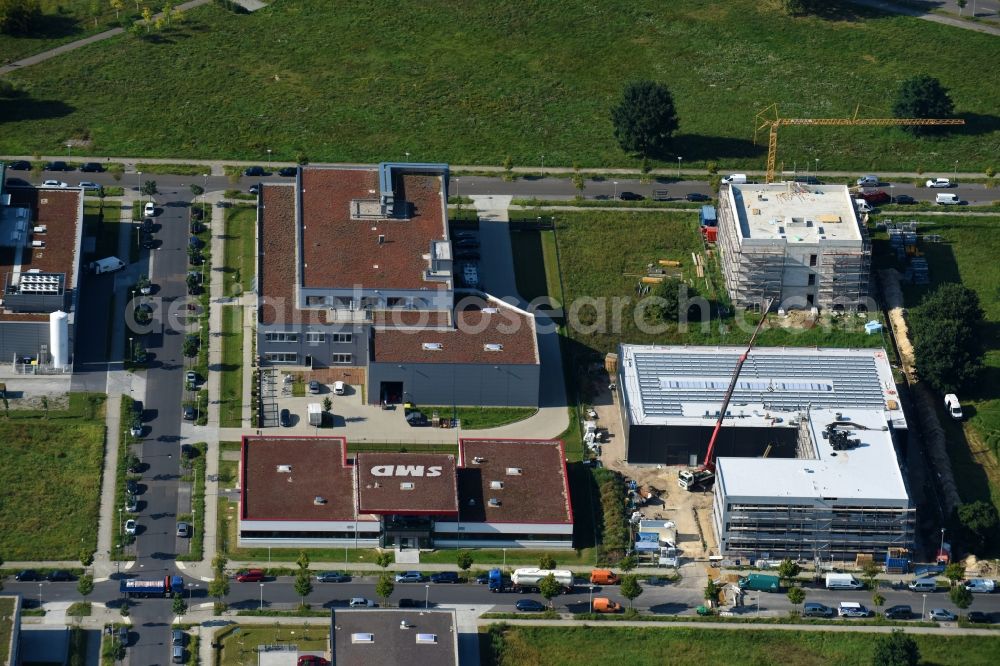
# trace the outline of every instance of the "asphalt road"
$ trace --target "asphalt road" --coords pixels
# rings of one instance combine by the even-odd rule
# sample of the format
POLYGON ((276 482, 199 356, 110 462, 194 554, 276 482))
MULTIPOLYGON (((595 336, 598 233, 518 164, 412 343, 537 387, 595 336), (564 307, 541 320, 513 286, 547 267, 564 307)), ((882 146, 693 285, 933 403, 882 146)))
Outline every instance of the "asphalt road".
MULTIPOLYGON (((539 594, 491 593, 485 585, 457 584, 397 583, 389 604, 395 607, 403 597, 440 607, 473 606, 483 611, 513 612, 516 601, 529 598, 545 602, 539 594)), ((169 600, 145 599, 133 601, 133 616, 138 642, 132 649, 132 663, 151 664, 161 657, 162 641, 167 640, 167 625, 172 619, 169 600)), ((260 584, 232 582, 230 595, 225 599, 232 609, 293 609, 299 602, 292 577, 279 577, 260 584)), ((700 589, 668 584, 661 586, 645 586, 642 595, 635 600, 635 606, 645 612, 670 615, 692 615, 703 602, 700 589)), ((345 607, 353 596, 379 601, 375 593, 376 577, 368 576, 345 583, 314 583, 312 593, 305 600, 315 608, 345 607)), ((909 605, 916 614, 935 608, 944 608, 964 615, 952 604, 946 592, 924 594, 886 588, 880 591, 886 600, 883 608, 899 604, 909 605)), ((806 600, 835 607, 842 601, 856 601, 873 610, 870 593, 866 591, 831 591, 818 587, 806 587, 806 600)), ((745 613, 786 613, 793 609, 785 594, 749 592, 745 596, 745 613)), ((554 599, 557 612, 587 612, 591 593, 587 585, 578 585, 572 593, 554 599)), ((44 602, 80 600, 74 583, 42 583, 42 597, 44 602)), ((1000 622, 1000 594, 975 594, 972 606, 968 609, 994 613, 996 620, 1000 622)), ((113 580, 97 584, 90 600, 116 605, 118 601, 118 582, 113 580)), ((206 582, 188 580, 191 605, 207 604, 215 600, 207 596, 206 582)), ((38 583, 19 583, 12 580, 4 583, 7 590, 21 593, 28 600, 38 599, 38 583)), ((595 586, 593 597, 605 597, 627 606, 617 586, 595 586)), ((134 567, 126 575, 146 577, 154 572, 144 569, 140 575, 134 567)))
MULTIPOLYGON (((482 195, 512 195, 517 197, 547 199, 574 199, 578 193, 570 178, 523 176, 508 182, 499 177, 473 176, 452 176, 450 194, 463 196, 482 195)), ((642 183, 634 179, 608 179, 587 180, 583 196, 588 199, 611 199, 623 192, 632 192, 651 199, 654 190, 667 190, 667 197, 673 200, 683 200, 688 193, 712 194, 707 181, 660 178, 650 183, 642 183)), ((142 176, 142 180, 155 180, 161 190, 174 189, 188 195, 190 184, 196 184, 209 190, 240 189, 245 191, 258 182, 289 182, 290 178, 284 178, 273 175, 261 178, 242 177, 237 185, 222 176, 199 177, 150 174, 142 176)), ((883 183, 879 186, 892 196, 908 195, 919 201, 933 202, 936 194, 942 191, 957 194, 960 199, 973 206, 989 204, 997 198, 996 193, 979 184, 963 184, 959 179, 958 186, 945 190, 936 190, 907 184, 883 183)), ((134 173, 125 174, 118 182, 109 174, 69 172, 46 172, 38 179, 32 179, 31 172, 8 172, 8 176, 38 183, 46 179, 56 179, 75 185, 82 180, 89 180, 104 185, 137 188, 139 177, 134 173)), ((949 173, 927 174, 926 178, 951 177, 949 173)), ((839 178, 826 178, 826 183, 845 182, 839 178)))

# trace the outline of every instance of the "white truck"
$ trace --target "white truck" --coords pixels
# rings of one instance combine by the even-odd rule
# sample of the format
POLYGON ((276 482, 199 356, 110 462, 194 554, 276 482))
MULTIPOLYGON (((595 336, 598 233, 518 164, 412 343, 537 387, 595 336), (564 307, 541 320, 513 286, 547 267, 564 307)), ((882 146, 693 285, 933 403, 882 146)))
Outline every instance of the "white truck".
POLYGON ((953 420, 962 420, 963 414, 959 400, 955 394, 947 394, 944 398, 944 402, 945 408, 953 420))
POLYGON ((122 269, 126 266, 125 262, 118 258, 112 256, 91 262, 89 266, 90 270, 95 274, 100 274, 114 272, 122 269))
POLYGON ((317 403, 309 403, 307 407, 308 419, 309 425, 318 427, 323 425, 323 413, 321 404, 317 403))
POLYGON ((511 577, 511 582, 514 589, 523 592, 537 591, 539 582, 543 579, 552 574, 557 582, 567 591, 572 591, 574 584, 574 579, 573 572, 568 570, 550 570, 534 568, 524 568, 515 570, 511 577))
POLYGON ((864 583, 857 580, 852 574, 834 573, 826 573, 825 585, 827 589, 848 590, 857 590, 864 588, 864 583))

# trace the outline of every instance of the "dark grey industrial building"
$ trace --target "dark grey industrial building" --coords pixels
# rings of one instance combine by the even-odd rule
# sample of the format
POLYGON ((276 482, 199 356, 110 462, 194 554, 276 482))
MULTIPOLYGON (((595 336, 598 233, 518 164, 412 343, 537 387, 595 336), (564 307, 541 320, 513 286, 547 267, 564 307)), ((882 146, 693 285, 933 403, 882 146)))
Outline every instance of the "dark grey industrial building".
POLYGON ((456 289, 447 215, 448 166, 435 164, 383 164, 376 167, 300 169, 294 184, 264 184, 258 204, 258 353, 261 366, 292 368, 328 382, 340 381, 365 387, 365 400, 371 404, 409 402, 433 405, 538 406, 540 370, 534 318, 530 313, 478 291, 456 289))

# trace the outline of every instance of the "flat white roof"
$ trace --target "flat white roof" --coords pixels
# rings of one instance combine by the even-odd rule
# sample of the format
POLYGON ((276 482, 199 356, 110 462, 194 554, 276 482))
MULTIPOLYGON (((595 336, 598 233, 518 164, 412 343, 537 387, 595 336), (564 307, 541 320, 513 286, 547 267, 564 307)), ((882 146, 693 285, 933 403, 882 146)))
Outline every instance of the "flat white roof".
POLYGON ((731 184, 721 189, 722 201, 733 209, 740 231, 740 243, 754 240, 783 241, 789 244, 815 244, 843 242, 861 242, 862 235, 851 195, 845 185, 809 185, 792 182, 765 184, 731 184))
POLYGON ((717 482, 728 501, 740 498, 766 502, 770 499, 783 504, 796 499, 836 501, 864 499, 866 504, 893 506, 908 502, 909 498, 898 463, 891 435, 882 412, 874 410, 826 410, 810 410, 808 426, 814 448, 810 458, 783 459, 745 458, 719 458, 717 462, 717 482), (824 431, 830 423, 838 423, 838 429, 848 432, 851 439, 861 441, 857 447, 846 451, 835 451, 824 431))
MULTIPOLYGON (((743 368, 727 412, 726 427, 795 427, 798 416, 807 409, 868 409, 882 411, 895 429, 907 428, 897 393, 890 365, 884 349, 757 347, 751 351, 743 368)), ((630 424, 638 425, 713 426, 739 357, 745 351, 744 347, 621 345, 619 352, 620 378, 625 397, 623 408, 630 424)))

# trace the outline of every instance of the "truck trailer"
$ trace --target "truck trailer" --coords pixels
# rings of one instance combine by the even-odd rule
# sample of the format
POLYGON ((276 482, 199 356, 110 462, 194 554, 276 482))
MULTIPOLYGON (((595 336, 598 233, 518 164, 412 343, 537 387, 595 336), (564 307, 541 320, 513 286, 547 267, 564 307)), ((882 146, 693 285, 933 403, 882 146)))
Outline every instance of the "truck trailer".
POLYGON ((308 417, 308 422, 310 426, 319 427, 323 425, 323 413, 321 404, 317 403, 309 403, 307 407, 308 417))
POLYGON ((745 577, 741 577, 738 582, 740 590, 776 592, 780 591, 780 577, 772 575, 754 573, 745 577))
POLYGON ((501 570, 497 568, 490 571, 489 578, 489 589, 493 592, 539 592, 539 582, 551 574, 566 592, 573 591, 574 577, 572 572, 568 570, 546 570, 534 568, 517 569, 509 579, 503 576, 501 570))
POLYGON ((175 593, 182 593, 184 589, 183 577, 178 576, 166 576, 159 579, 148 580, 134 579, 125 579, 120 581, 120 592, 126 596, 137 597, 167 597, 175 593))

